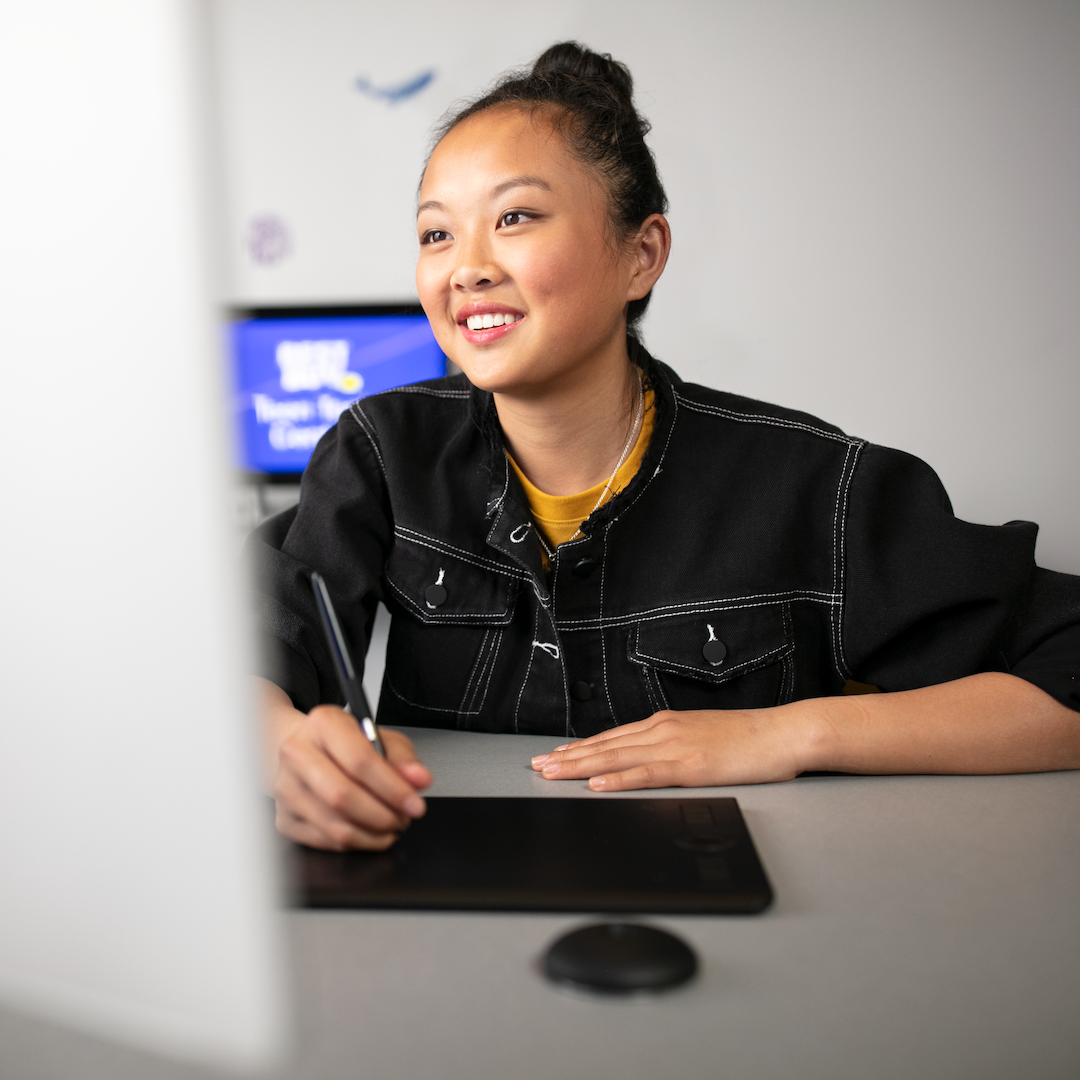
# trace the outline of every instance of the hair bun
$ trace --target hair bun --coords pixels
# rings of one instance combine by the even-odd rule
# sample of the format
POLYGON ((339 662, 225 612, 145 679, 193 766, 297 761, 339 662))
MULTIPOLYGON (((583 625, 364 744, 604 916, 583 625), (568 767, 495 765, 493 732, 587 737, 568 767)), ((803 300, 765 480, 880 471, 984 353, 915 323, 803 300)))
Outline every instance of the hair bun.
POLYGON ((613 60, 610 54, 597 53, 574 41, 555 43, 542 53, 534 63, 531 74, 535 77, 568 76, 572 78, 594 80, 607 84, 625 104, 630 105, 633 97, 633 81, 628 67, 621 62, 613 60))

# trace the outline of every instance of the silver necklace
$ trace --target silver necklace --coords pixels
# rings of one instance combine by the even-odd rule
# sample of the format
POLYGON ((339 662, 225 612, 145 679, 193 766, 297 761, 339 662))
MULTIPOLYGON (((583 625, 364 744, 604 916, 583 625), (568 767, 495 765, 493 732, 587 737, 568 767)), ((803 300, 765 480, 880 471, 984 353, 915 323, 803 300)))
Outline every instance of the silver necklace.
MULTIPOLYGON (((635 419, 621 454, 610 476, 604 486, 595 504, 583 521, 587 519, 603 502, 605 498, 612 490, 612 486, 619 471, 627 459, 636 441, 643 418, 644 408, 644 394, 641 370, 635 366, 638 380, 638 401, 635 419)), ((544 538, 541 530, 537 527, 536 532, 542 548, 550 560, 554 560, 554 551, 548 544, 544 538)), ((573 535, 565 542, 569 542, 581 535, 580 525, 573 535)))

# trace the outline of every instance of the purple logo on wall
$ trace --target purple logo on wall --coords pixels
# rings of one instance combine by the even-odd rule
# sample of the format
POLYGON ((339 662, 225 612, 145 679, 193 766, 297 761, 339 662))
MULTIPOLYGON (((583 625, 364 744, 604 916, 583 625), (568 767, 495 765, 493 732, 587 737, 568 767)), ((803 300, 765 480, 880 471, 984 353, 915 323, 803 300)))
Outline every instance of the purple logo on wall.
POLYGON ((252 219, 248 228, 247 245, 250 256, 257 265, 272 266, 282 261, 291 253, 292 245, 290 233, 283 220, 275 215, 262 215, 252 219))

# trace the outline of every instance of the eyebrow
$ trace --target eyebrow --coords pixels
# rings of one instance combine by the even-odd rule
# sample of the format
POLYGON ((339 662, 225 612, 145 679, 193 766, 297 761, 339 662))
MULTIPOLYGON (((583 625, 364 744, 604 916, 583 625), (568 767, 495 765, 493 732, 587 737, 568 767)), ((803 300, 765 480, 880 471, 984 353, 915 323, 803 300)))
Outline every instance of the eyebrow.
MULTIPOLYGON (((493 189, 491 194, 492 198, 496 198, 510 190, 519 187, 535 187, 548 191, 552 191, 551 184, 539 177, 528 175, 519 175, 502 182, 493 189)), ((429 200, 419 205, 417 214, 427 210, 445 211, 445 206, 436 200, 429 200)))

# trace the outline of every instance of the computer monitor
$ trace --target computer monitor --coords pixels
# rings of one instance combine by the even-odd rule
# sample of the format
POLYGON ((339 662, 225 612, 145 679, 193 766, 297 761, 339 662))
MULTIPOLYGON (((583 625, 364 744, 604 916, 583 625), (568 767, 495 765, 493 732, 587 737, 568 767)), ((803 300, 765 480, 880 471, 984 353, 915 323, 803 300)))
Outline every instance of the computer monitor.
POLYGON ((395 306, 270 308, 237 312, 230 329, 235 393, 234 406, 238 464, 244 472, 278 478, 301 474, 317 442, 354 400, 374 393, 446 374, 446 360, 419 305, 404 304, 395 306))

